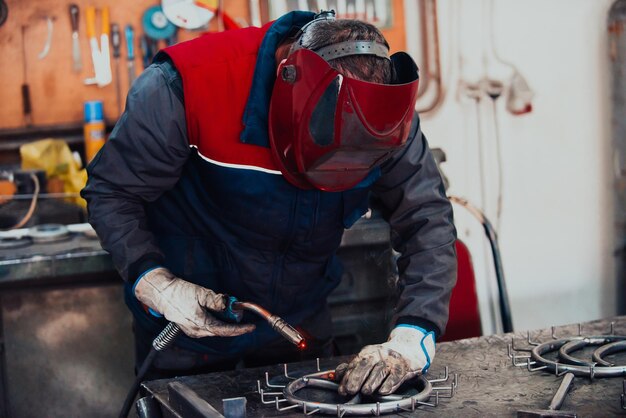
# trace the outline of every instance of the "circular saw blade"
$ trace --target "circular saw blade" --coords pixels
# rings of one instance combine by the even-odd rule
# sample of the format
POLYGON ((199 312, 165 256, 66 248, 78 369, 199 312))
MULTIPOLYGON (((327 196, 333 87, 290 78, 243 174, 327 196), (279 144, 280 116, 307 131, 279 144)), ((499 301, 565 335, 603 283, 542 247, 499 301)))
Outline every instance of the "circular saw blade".
POLYGON ((164 13, 168 20, 177 26, 186 29, 197 29, 206 26, 215 14, 213 10, 211 10, 206 2, 199 3, 199 2, 192 0, 163 0, 161 5, 164 13))

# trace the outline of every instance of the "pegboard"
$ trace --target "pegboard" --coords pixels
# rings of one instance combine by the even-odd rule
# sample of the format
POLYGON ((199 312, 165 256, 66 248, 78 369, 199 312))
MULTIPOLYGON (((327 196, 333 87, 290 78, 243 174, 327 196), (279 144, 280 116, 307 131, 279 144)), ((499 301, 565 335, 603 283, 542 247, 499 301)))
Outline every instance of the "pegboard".
MULTIPOLYGON (((114 123, 118 116, 115 77, 115 61, 111 58, 112 71, 114 79, 112 83, 102 88, 85 85, 84 80, 94 75, 89 42, 87 38, 85 12, 88 5, 100 8, 108 5, 110 12, 110 22, 119 24, 122 32, 122 40, 120 63, 120 83, 122 95, 122 108, 129 87, 126 54, 126 43, 122 31, 128 23, 135 27, 135 67, 138 74, 143 68, 138 39, 141 34, 141 19, 145 10, 160 2, 152 0, 112 1, 94 0, 8 0, 8 19, 0 28, 0 53, 4 61, 0 68, 0 129, 14 129, 26 126, 22 111, 21 85, 25 81, 29 84, 32 104, 32 126, 81 124, 83 119, 83 102, 90 100, 103 100, 105 117, 109 123, 114 123), (72 44, 69 6, 73 2, 80 8, 79 25, 79 36, 81 49, 82 71, 77 73, 72 70, 72 44), (37 56, 43 49, 47 35, 46 16, 53 18, 54 26, 50 53, 40 61, 37 56), (26 81, 24 78, 21 26, 25 26, 26 81)), ((393 49, 404 49, 404 19, 402 11, 402 0, 393 0, 394 26, 383 31, 393 49)), ((225 11, 238 23, 246 25, 249 20, 249 0, 224 0, 225 11)), ((178 41, 193 39, 203 32, 178 30, 178 41)), ((209 30, 217 30, 217 24, 213 18, 209 30)), ((98 15, 96 29, 99 35, 100 20, 98 15)), ((262 9, 267 17, 266 5, 262 9)))

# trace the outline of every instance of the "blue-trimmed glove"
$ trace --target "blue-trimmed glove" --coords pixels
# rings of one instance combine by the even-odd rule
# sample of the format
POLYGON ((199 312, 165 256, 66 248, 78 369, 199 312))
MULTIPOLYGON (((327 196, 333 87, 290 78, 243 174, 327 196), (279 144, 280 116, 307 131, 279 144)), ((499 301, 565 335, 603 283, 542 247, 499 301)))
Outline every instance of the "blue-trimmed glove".
POLYGON ((230 302, 228 298, 209 289, 199 286, 176 277, 167 268, 159 267, 148 271, 140 277, 135 285, 134 292, 137 299, 149 307, 153 311, 163 315, 166 319, 179 325, 181 329, 186 335, 196 338, 211 336, 230 337, 236 336, 253 331, 256 327, 251 324, 243 324, 227 323, 215 317, 214 314, 222 314, 228 317, 230 302))
POLYGON ((338 392, 342 395, 353 395, 359 392, 369 395, 377 391, 380 395, 387 395, 394 392, 406 381, 418 375, 426 372, 435 356, 435 346, 434 333, 412 325, 398 325, 391 333, 387 342, 381 344, 365 346, 360 352, 349 364, 341 364, 336 369, 336 380, 341 381, 338 392))

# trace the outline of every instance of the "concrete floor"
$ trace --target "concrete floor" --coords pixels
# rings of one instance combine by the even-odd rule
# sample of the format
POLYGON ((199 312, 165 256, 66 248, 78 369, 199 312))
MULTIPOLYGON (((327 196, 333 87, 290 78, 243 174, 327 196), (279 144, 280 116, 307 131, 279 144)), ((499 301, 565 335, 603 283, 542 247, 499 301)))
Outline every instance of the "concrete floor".
POLYGON ((123 302, 122 286, 114 285, 47 290, 4 291, 0 297, 4 338, 8 404, 8 418, 39 417, 116 417, 134 377, 134 353, 130 314, 123 302))

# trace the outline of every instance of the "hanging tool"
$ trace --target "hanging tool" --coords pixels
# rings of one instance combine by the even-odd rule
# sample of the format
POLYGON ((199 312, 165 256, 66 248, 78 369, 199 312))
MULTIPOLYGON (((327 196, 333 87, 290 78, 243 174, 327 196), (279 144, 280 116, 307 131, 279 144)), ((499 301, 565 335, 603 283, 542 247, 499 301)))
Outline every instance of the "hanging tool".
MULTIPOLYGON (((260 0, 249 0, 250 21, 252 26, 260 27, 262 26, 261 15, 261 11, 260 0)), ((323 10, 327 10, 326 6, 323 10)), ((318 4, 320 3, 318 0, 318 4)), ((320 9, 322 9, 320 5, 320 9)))
POLYGON ((125 34, 127 50, 127 60, 129 80, 129 89, 136 77, 134 58, 135 60, 134 47, 134 32, 133 28, 130 24, 125 26, 125 34))
POLYGON ((162 0, 161 3, 163 11, 168 20, 177 26, 186 29, 198 29, 207 26, 210 20, 214 17, 216 9, 218 9, 219 5, 217 0, 162 0))
POLYGON ((80 48, 79 35, 78 31, 79 25, 79 7, 75 4, 70 4, 69 9, 71 26, 72 34, 72 52, 73 70, 76 72, 80 72, 82 69, 82 64, 80 48))
POLYGON ((109 11, 108 7, 104 7, 101 12, 101 19, 102 23, 100 41, 98 42, 96 31, 96 9, 92 5, 86 8, 87 32, 88 39, 89 38, 95 75, 93 78, 89 78, 85 80, 85 84, 96 84, 101 88, 111 83, 112 79, 110 60, 109 43, 109 11))
POLYGON ((567 372, 564 376, 562 381, 549 406, 549 409, 545 410, 523 410, 517 412, 517 418, 538 417, 569 417, 576 418, 577 416, 576 412, 566 411, 561 411, 560 409, 566 396, 575 375, 571 372, 567 372))
POLYGON ((44 19, 46 20, 47 28, 47 36, 46 41, 42 50, 38 55, 38 58, 41 60, 45 58, 49 53, 51 47, 52 41, 53 30, 54 26, 53 21, 54 19, 48 16, 47 15, 44 19))
POLYGON ((145 34, 143 34, 140 39, 140 43, 142 54, 142 61, 144 69, 148 67, 151 63, 154 56, 158 50, 158 41, 155 40, 149 37, 145 34))
POLYGON ((118 115, 121 115, 122 111, 121 96, 120 69, 120 54, 121 38, 119 25, 114 22, 111 26, 111 43, 113 51, 113 56, 115 63, 115 77, 116 97, 117 101, 118 115))
MULTIPOLYGON (((240 302, 234 297, 225 295, 226 310, 218 317, 221 319, 239 322, 243 316, 243 309, 254 313, 269 323, 273 329, 290 342, 302 350, 306 349, 306 344, 305 340, 298 331, 281 318, 272 314, 260 306, 256 304, 248 302, 240 302)), ((143 378, 150 367, 158 352, 170 347, 181 332, 181 330, 176 323, 170 322, 156 338, 152 341, 152 347, 149 352, 136 375, 136 379, 128 393, 121 411, 119 415, 120 418, 126 418, 129 412, 143 378)))
POLYGON ((22 42, 23 68, 23 82, 21 86, 21 90, 23 109, 23 115, 25 124, 28 126, 32 125, 32 111, 30 93, 29 85, 27 81, 27 62, 26 55, 25 38, 26 26, 21 26, 22 42))
POLYGON ((177 31, 177 27, 169 21, 163 12, 161 6, 152 6, 145 11, 142 17, 142 26, 145 34, 149 37, 156 40, 164 40, 173 37, 177 31))

